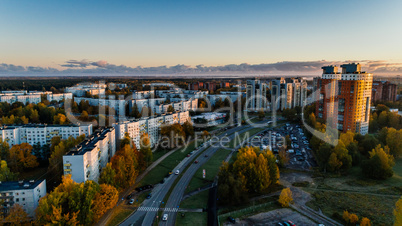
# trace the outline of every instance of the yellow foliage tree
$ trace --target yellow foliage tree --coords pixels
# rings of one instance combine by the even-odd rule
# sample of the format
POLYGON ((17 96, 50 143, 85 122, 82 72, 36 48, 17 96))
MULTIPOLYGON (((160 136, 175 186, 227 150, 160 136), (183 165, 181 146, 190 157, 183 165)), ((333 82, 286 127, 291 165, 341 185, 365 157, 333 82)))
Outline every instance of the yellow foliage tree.
POLYGON ((293 203, 292 193, 290 189, 291 188, 284 188, 281 192, 281 194, 280 194, 278 202, 280 203, 282 207, 289 207, 289 205, 292 201, 293 203))
POLYGON ((96 194, 93 204, 94 222, 98 222, 100 218, 101 218, 103 214, 114 206, 115 206, 118 200, 118 196, 119 194, 116 188, 110 185, 105 184, 101 184, 99 193, 96 194))
POLYGON ((361 221, 360 226, 371 226, 371 222, 368 218, 364 217, 363 217, 361 221))
POLYGON ((10 209, 8 216, 7 216, 4 220, 12 225, 21 225, 30 221, 28 215, 24 210, 21 205, 17 204, 14 204, 10 209))
POLYGON ((393 212, 394 213, 395 221, 394 219, 394 224, 395 226, 399 226, 402 225, 402 198, 401 198, 396 202, 396 206, 393 212))

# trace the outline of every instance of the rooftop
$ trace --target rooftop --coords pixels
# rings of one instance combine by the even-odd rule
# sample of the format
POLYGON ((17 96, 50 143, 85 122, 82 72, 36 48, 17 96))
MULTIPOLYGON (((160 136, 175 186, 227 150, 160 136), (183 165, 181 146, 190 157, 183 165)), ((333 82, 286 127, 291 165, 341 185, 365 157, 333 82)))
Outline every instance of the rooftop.
POLYGON ((82 155, 89 151, 93 150, 98 141, 102 140, 105 138, 106 138, 107 133, 112 131, 115 129, 112 127, 106 127, 108 128, 103 128, 99 130, 96 130, 92 135, 88 137, 82 142, 70 150, 66 155, 82 155))
POLYGON ((32 189, 36 187, 45 180, 43 178, 42 180, 38 180, 22 181, 24 180, 18 181, 12 181, 0 182, 0 191, 18 190, 27 189, 32 189))

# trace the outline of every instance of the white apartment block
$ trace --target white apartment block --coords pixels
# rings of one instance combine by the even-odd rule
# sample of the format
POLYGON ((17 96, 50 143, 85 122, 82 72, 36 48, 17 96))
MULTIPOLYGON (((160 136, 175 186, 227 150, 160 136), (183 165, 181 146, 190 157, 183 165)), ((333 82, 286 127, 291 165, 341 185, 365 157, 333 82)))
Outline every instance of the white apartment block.
POLYGON ((0 139, 7 142, 11 146, 23 143, 28 143, 33 146, 34 145, 39 144, 42 146, 50 143, 51 139, 56 136, 60 136, 62 140, 63 139, 67 139, 71 136, 73 137, 77 137, 83 134, 86 136, 90 136, 92 133, 92 124, 84 125, 54 125, 32 124, 20 126, 6 126, 0 127, 0 139))
POLYGON ((57 94, 49 93, 51 94, 47 94, 47 100, 51 102, 52 101, 56 101, 58 102, 64 100, 62 99, 66 100, 69 99, 73 99, 73 94, 71 93, 63 93, 57 94))
POLYGON ((72 87, 67 87, 65 90, 65 92, 69 93, 73 93, 73 95, 78 96, 85 96, 85 93, 88 92, 92 95, 104 95, 107 85, 102 83, 98 84, 94 83, 80 83, 82 84, 78 84, 72 87))
POLYGON ((19 204, 31 218, 35 216, 35 210, 38 206, 40 198, 44 197, 46 194, 46 180, 40 180, 36 181, 32 180, 30 181, 18 181, 0 182, 0 200, 4 202, 2 204, 5 208, 6 215, 10 208, 15 204, 19 204))
POLYGON ((172 101, 174 100, 172 99, 179 100, 184 100, 192 98, 196 99, 197 98, 205 98, 209 93, 209 91, 193 90, 183 90, 179 88, 175 88, 177 89, 165 90, 156 90, 156 96, 162 98, 168 98, 172 101))
POLYGON ((175 85, 172 83, 168 83, 157 82, 153 83, 149 83, 141 85, 144 87, 146 86, 157 87, 163 87, 161 86, 166 87, 172 87, 175 85))
POLYGON ((293 108, 297 106, 304 107, 307 96, 307 83, 305 78, 278 78, 270 81, 269 85, 271 92, 271 109, 282 110, 289 108, 293 108))
POLYGON ((150 90, 148 91, 135 91, 132 95, 133 99, 147 99, 153 97, 155 92, 153 91, 155 90, 150 90))
POLYGON ((36 104, 41 102, 41 95, 39 94, 22 94, 16 93, 18 94, 7 93, 4 93, 0 94, 0 102, 6 102, 10 104, 17 102, 21 102, 25 104, 27 104, 31 103, 36 104))
POLYGON ((257 79, 247 80, 246 97, 246 107, 247 111, 258 111, 261 109, 266 109, 267 107, 268 100, 266 99, 266 95, 267 87, 265 83, 256 78, 257 79))
POLYGON ((115 141, 116 137, 114 128, 105 128, 98 131, 95 131, 93 135, 89 137, 77 146, 72 149, 66 154, 63 157, 63 165, 64 175, 71 174, 71 178, 78 183, 84 182, 88 180, 98 181, 100 174, 102 170, 114 155, 116 151, 116 145, 115 141))
MULTIPOLYGON (((97 98, 89 98, 79 97, 75 97, 74 99, 74 103, 75 101, 78 105, 81 101, 88 101, 89 105, 94 106, 108 106, 109 108, 113 108, 118 115, 125 115, 125 112, 126 100, 122 99, 123 100, 115 99, 97 98)), ((114 98, 114 96, 109 96, 112 97, 114 98)))
POLYGON ((162 125, 170 125, 176 123, 182 124, 186 122, 191 120, 188 110, 184 112, 177 112, 169 114, 165 114, 160 116, 149 118, 143 118, 138 120, 115 123, 113 126, 116 132, 116 141, 124 138, 125 133, 128 133, 130 137, 138 148, 140 147, 140 138, 142 134, 147 133, 149 136, 151 142, 151 146, 153 146, 158 142, 160 135, 160 129, 162 125))

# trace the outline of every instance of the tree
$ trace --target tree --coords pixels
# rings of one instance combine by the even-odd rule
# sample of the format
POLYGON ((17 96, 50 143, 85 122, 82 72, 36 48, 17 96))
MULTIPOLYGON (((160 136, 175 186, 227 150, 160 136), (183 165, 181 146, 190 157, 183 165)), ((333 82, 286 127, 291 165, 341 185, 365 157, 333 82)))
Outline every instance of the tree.
POLYGON ((118 197, 119 194, 116 188, 110 185, 105 184, 101 184, 100 186, 100 190, 95 196, 93 203, 93 210, 94 222, 98 222, 99 220, 103 215, 105 213, 110 209, 114 207, 117 203, 119 196, 118 197))
POLYGON ((5 141, 0 140, 0 158, 2 159, 6 159, 9 154, 9 144, 5 141))
POLYGON ((113 168, 112 167, 111 163, 107 163, 106 167, 103 168, 99 178, 99 184, 106 184, 114 186, 115 183, 114 180, 116 174, 113 168))
POLYGON ((334 172, 341 168, 342 164, 342 163, 337 157, 336 153, 332 152, 328 160, 328 167, 329 171, 334 172))
POLYGON ((278 202, 279 202, 282 207, 289 207, 289 205, 292 201, 293 203, 292 193, 290 189, 291 188, 283 188, 281 192, 279 198, 278 202))
POLYGON ((279 151, 278 156, 279 165, 282 167, 284 167, 289 161, 289 156, 285 149, 283 148, 282 147, 279 151))
POLYGON ((27 143, 23 143, 19 145, 14 145, 10 150, 9 156, 8 156, 7 160, 10 164, 10 168, 11 168, 13 172, 19 172, 26 169, 36 167, 40 164, 37 162, 37 158, 32 154, 33 147, 29 144, 27 143))
POLYGON ((140 118, 141 116, 141 115, 138 108, 137 104, 134 104, 130 113, 130 116, 136 118, 140 118))
POLYGON ((368 160, 363 161, 362 166, 362 170, 365 175, 370 178, 377 179, 386 179, 390 177, 392 177, 393 173, 394 160, 393 156, 389 154, 389 149, 386 145, 383 149, 380 144, 368 154, 370 154, 370 159, 368 160))
POLYGON ((20 225, 22 224, 30 221, 30 218, 29 218, 27 213, 24 210, 22 206, 18 204, 15 204, 10 208, 8 216, 4 218, 4 220, 12 225, 20 225))
POLYGON ((193 137, 194 135, 194 128, 191 122, 190 121, 186 121, 182 126, 184 131, 186 135, 186 137, 193 137))
POLYGON ((182 145, 186 139, 186 134, 183 127, 178 123, 174 123, 176 124, 168 125, 162 125, 161 130, 161 134, 164 140, 168 139, 169 141, 169 147, 172 149, 179 146, 180 145, 182 145))
POLYGON ((363 217, 360 223, 360 226, 371 226, 371 222, 368 218, 364 217, 363 217))
POLYGON ((396 202, 396 206, 393 212, 394 216, 394 225, 397 226, 402 225, 402 198, 401 198, 396 202))
POLYGON ((210 133, 208 131, 204 130, 202 133, 202 139, 204 140, 208 139, 209 136, 210 138, 210 133))
POLYGON ((65 115, 60 113, 55 116, 54 117, 53 124, 57 124, 62 125, 67 124, 67 119, 65 115))
POLYGON ((264 119, 265 115, 265 113, 263 109, 261 108, 258 113, 258 117, 260 121, 261 120, 264 119))
POLYGON ((153 158, 153 154, 151 148, 151 144, 149 136, 147 133, 143 133, 140 139, 140 151, 144 160, 147 168, 150 163, 151 163, 153 158))
POLYGON ((80 116, 80 118, 79 116, 80 120, 87 121, 89 120, 89 116, 87 111, 83 111, 80 116))
POLYGON ((171 105, 169 105, 167 109, 167 112, 174 112, 175 110, 173 106, 171 105))
POLYGON ((393 128, 389 128, 388 131, 386 138, 386 143, 387 145, 390 149, 390 153, 395 157, 399 157, 402 153, 402 129, 398 130, 397 130, 393 128))
POLYGON ((1 160, 0 163, 0 181, 10 181, 17 180, 17 176, 18 174, 11 172, 7 165, 7 162, 5 160, 1 160))

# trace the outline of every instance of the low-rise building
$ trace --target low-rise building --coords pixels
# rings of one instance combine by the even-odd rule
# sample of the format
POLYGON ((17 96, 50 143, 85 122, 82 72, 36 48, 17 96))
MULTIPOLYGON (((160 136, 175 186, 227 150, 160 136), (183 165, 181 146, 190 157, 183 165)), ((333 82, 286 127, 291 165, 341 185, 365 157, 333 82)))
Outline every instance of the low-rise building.
POLYGON ((65 92, 69 93, 73 93, 73 95, 78 96, 85 96, 86 92, 87 92, 92 95, 104 95, 107 85, 103 83, 80 83, 82 84, 78 84, 72 87, 67 87, 65 90, 65 92))
POLYGON ((40 180, 34 181, 36 180, 26 181, 16 181, 0 182, 0 199, 2 202, 2 206, 4 207, 3 211, 8 214, 10 208, 15 204, 19 204, 30 217, 35 217, 35 209, 38 207, 40 198, 44 197, 46 194, 46 179, 40 180))
POLYGON ((78 183, 84 182, 88 180, 98 181, 100 174, 102 170, 111 159, 114 155, 116 151, 116 137, 114 128, 104 128, 97 131, 78 145, 70 150, 68 153, 63 156, 63 165, 64 175, 71 174, 71 178, 78 183))
POLYGON ((52 101, 57 101, 57 102, 68 99, 73 99, 73 94, 71 93, 66 93, 54 94, 50 93, 52 94, 47 94, 47 100, 51 102, 52 101))

